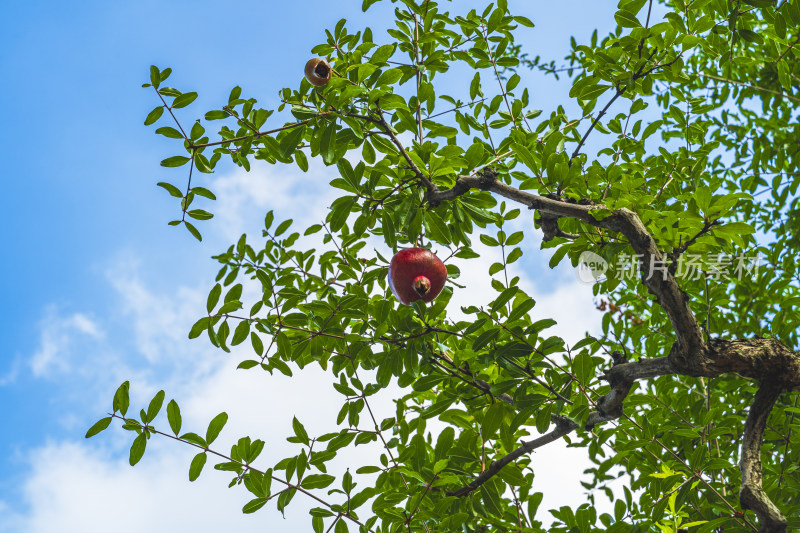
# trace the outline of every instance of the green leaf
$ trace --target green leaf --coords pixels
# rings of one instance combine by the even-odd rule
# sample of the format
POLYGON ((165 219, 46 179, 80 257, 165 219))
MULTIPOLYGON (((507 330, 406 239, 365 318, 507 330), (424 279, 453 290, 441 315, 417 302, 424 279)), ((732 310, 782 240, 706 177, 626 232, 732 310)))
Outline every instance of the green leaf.
POLYGON ((472 348, 473 351, 478 351, 487 345, 498 336, 499 332, 499 328, 492 328, 481 333, 478 338, 474 342, 472 348))
POLYGON ((380 64, 384 63, 393 55, 395 48, 396 44, 388 44, 379 47, 373 52, 370 58, 370 62, 376 64, 380 64))
POLYGON ((202 241, 202 237, 200 233, 195 227, 195 226, 188 222, 189 221, 184 221, 184 224, 189 232, 199 241, 202 241))
POLYGON ((450 236, 450 231, 446 224, 439 215, 432 211, 427 211, 425 214, 424 223, 426 230, 426 234, 430 239, 443 244, 449 244, 453 241, 450 236))
POLYGON ((198 478, 202 471, 207 459, 207 456, 205 452, 201 452, 194 456, 191 462, 189 472, 189 480, 192 482, 198 478))
POLYGON ((280 223, 278 227, 276 229, 274 233, 274 236, 279 236, 285 232, 291 225, 293 221, 292 219, 287 219, 280 223))
POLYGON ((500 427, 503 421, 504 411, 503 403, 499 402, 495 402, 489 406, 485 414, 481 433, 484 439, 489 439, 495 434, 500 427))
POLYGON ((162 115, 164 110, 164 106, 158 106, 151 111, 147 116, 143 124, 147 126, 156 122, 162 115))
POLYGON ((532 28, 535 26, 533 22, 529 19, 527 17, 521 16, 514 16, 513 19, 521 25, 527 27, 532 28))
POLYGON ((221 285, 218 282, 211 290, 207 299, 207 312, 210 314, 216 306, 219 301, 221 295, 222 289, 221 285))
POLYGON ((573 371, 580 382, 585 385, 588 385, 589 381, 593 378, 594 366, 591 357, 587 351, 583 351, 575 357, 573 364, 573 371))
POLYGON ((267 498, 255 498, 244 505, 242 512, 245 514, 250 514, 255 512, 264 506, 268 502, 267 498))
POLYGON ((151 83, 154 88, 158 88, 161 80, 160 77, 160 73, 159 68, 154 65, 150 65, 150 79, 151 83))
POLYGON ((157 185, 163 188, 173 196, 179 198, 183 198, 183 193, 175 186, 171 184, 164 182, 158 182, 157 185))
POLYGON ((113 412, 115 413, 119 411, 122 416, 125 416, 129 405, 129 382, 126 381, 120 385, 115 394, 113 401, 113 412))
POLYGON ((85 438, 89 438, 101 432, 107 428, 110 424, 112 417, 109 416, 101 419, 96 422, 86 433, 85 438))
POLYGON ((487 510, 493 515, 498 516, 502 514, 501 506, 501 498, 491 483, 486 483, 480 486, 480 493, 481 499, 487 510))
POLYGON ((182 139, 184 138, 183 134, 177 130, 171 127, 166 126, 159 128, 155 131, 156 134, 160 134, 165 136, 169 138, 182 139))
POLYGON ((170 427, 175 435, 177 436, 180 432, 182 421, 180 410, 179 406, 174 399, 168 403, 167 408, 167 412, 168 420, 170 427))
POLYGON ((159 390, 151 401, 148 407, 146 415, 147 420, 145 421, 148 423, 155 419, 163 404, 163 401, 165 397, 165 393, 164 390, 159 390))
POLYGON ((178 167, 183 165, 189 162, 190 158, 185 156, 172 156, 161 161, 161 166, 168 167, 178 167))
POLYGON ((206 435, 206 441, 209 446, 218 436, 228 420, 228 416, 224 411, 215 417, 209 424, 206 435))
POLYGON ((201 153, 197 152, 194 156, 193 161, 195 167, 199 172, 206 173, 213 173, 213 168, 211 162, 201 153))
POLYGON ((179 437, 186 441, 201 447, 205 448, 209 445, 203 438, 198 435, 194 433, 189 432, 184 434, 179 437))
POLYGON ((291 342, 285 333, 281 331, 275 336, 275 340, 278 348, 278 354, 286 356, 286 358, 290 358, 292 353, 292 346, 291 342))
POLYGON ((536 174, 540 172, 539 166, 533 156, 530 150, 525 146, 521 144, 515 143, 511 147, 517 157, 517 159, 523 162, 530 170, 536 174))
POLYGON ((132 467, 137 464, 142 457, 145 451, 147 438, 144 433, 140 433, 134 440, 132 445, 130 449, 129 462, 132 467))
POLYGON ((286 135, 283 136, 279 143, 281 156, 283 157, 287 157, 293 154, 297 148, 297 147, 302 141, 305 130, 305 126, 300 126, 289 130, 286 135))
POLYGON ((543 493, 539 492, 536 492, 529 496, 528 501, 528 516, 530 520, 533 520, 536 515, 539 506, 543 498, 543 493))
POLYGON ((207 189, 203 187, 192 187, 191 190, 194 194, 207 198, 211 200, 216 200, 216 196, 212 192, 207 189))
POLYGON ((408 110, 408 106, 404 98, 401 96, 393 93, 389 93, 381 97, 379 101, 379 104, 382 109, 386 110, 403 109, 408 110))
POLYGON ((579 94, 579 98, 583 100, 593 100, 597 98, 603 94, 607 90, 611 87, 610 85, 600 84, 586 86, 579 94))
POLYGON ((347 196, 338 199, 332 204, 329 217, 330 221, 330 227, 331 231, 336 232, 340 230, 345 224, 349 216, 352 209, 356 202, 356 198, 347 196))
POLYGON ((194 101, 198 96, 196 92, 189 92, 176 97, 173 102, 172 108, 181 108, 185 107, 194 101))
POLYGON ((535 300, 531 298, 528 298, 515 305, 508 317, 508 322, 513 322, 518 320, 529 312, 535 305, 535 300))
POLYGON ((638 20, 635 15, 625 10, 618 10, 615 15, 615 19, 618 24, 623 27, 635 28, 641 26, 641 24, 638 20))
POLYGON ((295 416, 293 419, 293 427, 295 434, 299 440, 303 444, 308 444, 310 441, 309 437, 304 427, 295 416))
POLYGON ((325 165, 333 165, 336 161, 336 148, 335 144, 336 134, 336 126, 335 122, 331 122, 323 131, 320 141, 320 152, 325 165))
POLYGON ((319 489, 327 487, 332 484, 336 477, 326 474, 318 474, 316 475, 309 475, 303 478, 301 485, 303 489, 319 489))
POLYGON ((504 290, 492 304, 491 307, 491 311, 495 312, 504 306, 519 290, 515 285, 504 290))
POLYGON ((228 113, 222 110, 213 110, 205 113, 205 119, 210 121, 211 120, 218 120, 228 118, 228 113))
POLYGON ((185 213, 193 219, 200 220, 208 220, 213 218, 213 214, 201 209, 193 209, 195 210, 190 210, 185 213))
POLYGON ((231 340, 231 345, 235 346, 242 343, 245 339, 246 340, 250 332, 250 323, 246 320, 242 320, 235 329, 234 334, 231 340))

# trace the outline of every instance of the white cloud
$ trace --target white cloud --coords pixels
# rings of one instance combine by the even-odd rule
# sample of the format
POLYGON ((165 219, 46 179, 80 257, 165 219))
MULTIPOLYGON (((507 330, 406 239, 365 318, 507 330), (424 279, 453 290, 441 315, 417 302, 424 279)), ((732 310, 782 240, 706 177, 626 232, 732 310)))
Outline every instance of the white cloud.
POLYGON ((20 375, 20 371, 23 365, 21 357, 18 356, 13 358, 11 365, 8 371, 4 374, 0 376, 0 387, 2 387, 14 383, 19 375, 20 375))
POLYGON ((336 190, 327 184, 339 172, 315 160, 309 163, 309 170, 303 173, 296 169, 269 165, 259 162, 248 173, 242 169, 218 176, 211 185, 218 199, 214 208, 215 218, 213 224, 215 231, 219 231, 225 242, 236 242, 242 233, 249 232, 249 237, 261 237, 254 232, 263 228, 263 217, 268 210, 276 210, 276 221, 291 218, 302 227, 324 220, 329 206, 337 197, 336 190))
POLYGON ((47 445, 37 450, 32 458, 33 473, 22 487, 27 509, 23 512, 6 512, 0 520, 0 532, 50 533, 55 530, 64 533, 78 532, 99 533, 113 530, 121 533, 141 531, 143 522, 148 522, 148 528, 163 531, 189 531, 206 532, 235 530, 243 532, 260 531, 282 522, 276 512, 242 516, 241 507, 249 498, 239 490, 226 490, 226 478, 210 468, 194 485, 188 481, 187 472, 191 454, 189 450, 156 445, 135 468, 131 468, 125 459, 118 459, 102 450, 75 443, 68 442, 47 445))
POLYGON ((131 321, 136 350, 152 364, 161 363, 176 364, 176 358, 185 359, 195 356, 196 344, 187 343, 187 334, 192 324, 204 314, 204 289, 177 284, 169 292, 157 291, 150 287, 142 280, 140 260, 130 252, 123 252, 111 262, 110 267, 106 271, 106 279, 116 292, 116 307, 123 318, 131 321))
POLYGON ((45 316, 41 323, 39 346, 36 351, 31 357, 30 366, 34 375, 38 377, 49 376, 61 372, 67 372, 72 369, 71 348, 76 333, 91 339, 100 339, 103 335, 97 323, 89 317, 81 313, 74 313, 63 317, 55 306, 48 306, 45 311, 45 316))

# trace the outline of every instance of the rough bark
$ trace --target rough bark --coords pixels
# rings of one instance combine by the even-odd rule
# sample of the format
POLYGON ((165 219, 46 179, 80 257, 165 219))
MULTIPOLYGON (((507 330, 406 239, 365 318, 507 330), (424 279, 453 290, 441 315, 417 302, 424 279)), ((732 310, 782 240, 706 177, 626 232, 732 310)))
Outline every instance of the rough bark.
POLYGON ((760 533, 785 533, 787 529, 787 520, 769 498, 763 489, 762 480, 761 447, 767 422, 771 410, 781 391, 780 385, 769 381, 762 381, 756 394, 745 423, 741 452, 740 467, 742 478, 739 494, 739 498, 743 509, 753 510, 760 520, 760 533))

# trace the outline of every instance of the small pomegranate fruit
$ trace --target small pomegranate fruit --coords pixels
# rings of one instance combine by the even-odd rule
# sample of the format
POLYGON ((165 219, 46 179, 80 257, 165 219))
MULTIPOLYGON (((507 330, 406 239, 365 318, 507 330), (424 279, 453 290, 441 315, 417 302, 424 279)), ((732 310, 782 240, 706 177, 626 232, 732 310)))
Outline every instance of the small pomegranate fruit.
POLYGON ((447 272, 444 263, 434 254, 430 250, 423 248, 411 248, 401 250, 394 255, 390 263, 388 275, 389 286, 396 298, 402 303, 406 305, 418 300, 430 302, 436 298, 443 288, 447 277, 447 272))
POLYGON ((332 74, 332 69, 326 60, 322 58, 312 58, 305 64, 305 76, 312 85, 318 87, 324 86, 331 80, 332 74))

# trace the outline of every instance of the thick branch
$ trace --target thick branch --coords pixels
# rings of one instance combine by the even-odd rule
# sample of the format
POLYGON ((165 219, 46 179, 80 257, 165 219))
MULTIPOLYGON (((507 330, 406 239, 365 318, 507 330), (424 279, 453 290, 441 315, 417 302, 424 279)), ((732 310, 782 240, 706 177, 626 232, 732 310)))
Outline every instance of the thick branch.
POLYGON ((427 198, 432 205, 457 198, 474 188, 489 191, 539 211, 543 217, 567 217, 576 219, 595 227, 607 229, 624 235, 641 260, 640 264, 643 283, 655 297, 668 316, 678 339, 670 353, 674 365, 684 374, 698 376, 702 374, 701 357, 705 350, 705 344, 701 330, 688 304, 688 296, 682 291, 673 275, 669 272, 666 259, 636 213, 624 208, 610 212, 604 205, 583 205, 540 196, 516 189, 496 179, 496 175, 489 169, 479 175, 459 177, 453 188, 442 191, 429 191, 427 198))
POLYGON ((770 381, 762 381, 756 394, 745 424, 742 444, 740 466, 742 477, 739 499, 743 509, 754 510, 761 523, 759 531, 763 533, 785 533, 787 529, 787 520, 769 498, 762 488, 761 447, 769 414, 781 391, 781 384, 770 381))
POLYGON ((552 431, 536 439, 524 443, 520 447, 493 463, 469 484, 455 491, 447 493, 450 496, 464 496, 475 490, 497 474, 503 467, 535 449, 555 441, 575 430, 579 426, 566 417, 554 417, 556 424, 556 428, 552 431))
POLYGON ((787 389, 795 389, 800 387, 800 357, 776 338, 756 338, 752 339, 723 340, 719 339, 711 340, 707 354, 702 363, 703 376, 712 377, 726 373, 736 373, 744 377, 763 382, 775 383, 787 389))

